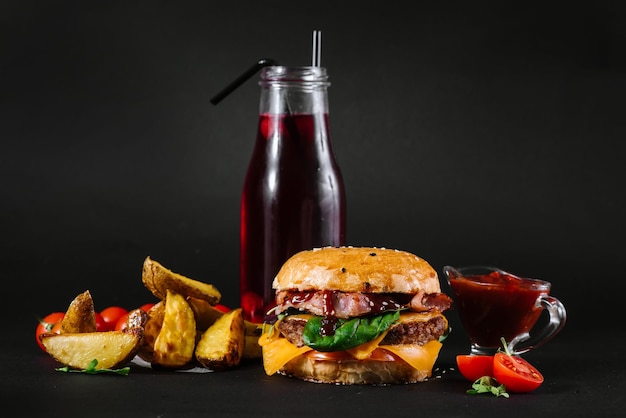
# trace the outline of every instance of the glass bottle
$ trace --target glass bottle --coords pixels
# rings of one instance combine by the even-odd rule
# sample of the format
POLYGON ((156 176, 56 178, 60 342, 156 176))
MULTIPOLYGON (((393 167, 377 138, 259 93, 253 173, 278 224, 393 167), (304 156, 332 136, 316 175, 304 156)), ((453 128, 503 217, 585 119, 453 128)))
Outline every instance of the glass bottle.
POLYGON ((275 292, 272 288, 272 281, 283 263, 296 252, 323 246, 339 246, 345 244, 346 224, 346 201, 343 180, 331 143, 327 90, 329 83, 326 68, 314 66, 293 67, 271 66, 262 69, 260 77, 261 94, 256 142, 246 175, 242 195, 240 221, 240 302, 246 319, 255 322, 262 322, 266 312, 274 306, 275 292))

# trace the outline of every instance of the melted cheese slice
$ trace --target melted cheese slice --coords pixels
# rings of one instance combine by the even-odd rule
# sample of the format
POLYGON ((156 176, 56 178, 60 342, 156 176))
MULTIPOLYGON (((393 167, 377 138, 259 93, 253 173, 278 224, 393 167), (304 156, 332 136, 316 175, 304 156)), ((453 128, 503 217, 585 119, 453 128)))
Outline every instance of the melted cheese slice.
POLYGON ((447 319, 441 313, 431 312, 403 312, 398 319, 397 323, 418 322, 425 322, 430 320, 436 317, 440 316, 446 320, 446 326, 447 324, 447 319))
POLYGON ((422 345, 413 344, 397 345, 383 345, 379 347, 389 351, 401 358, 415 369, 428 371, 429 377, 442 345, 441 342, 434 340, 422 345))
MULTIPOLYGON (((423 345, 412 344, 392 345, 380 345, 388 330, 375 339, 346 351, 356 359, 363 360, 369 358, 372 352, 378 348, 385 349, 399 357, 417 370, 426 370, 430 373, 437 358, 442 345, 439 341, 431 341, 423 345)), ((272 375, 277 372, 287 363, 293 359, 313 349, 307 346, 297 347, 284 338, 273 328, 271 332, 262 334, 259 340, 259 344, 262 348, 264 369, 267 375, 272 375)), ((438 313, 417 313, 411 312, 400 315, 399 323, 421 321, 427 321, 436 316, 443 316, 438 313)))
POLYGON ((355 358, 359 360, 363 360, 369 358, 372 352, 377 348, 378 348, 380 343, 388 333, 388 330, 386 330, 378 337, 370 341, 348 350, 345 350, 349 353, 355 358))
POLYGON ((272 333, 265 333, 260 336, 258 343, 262 347, 263 363, 265 371, 267 375, 272 375, 282 368, 287 363, 294 358, 307 352, 313 349, 307 346, 298 347, 291 343, 285 338, 280 336, 278 332, 274 332, 272 333))

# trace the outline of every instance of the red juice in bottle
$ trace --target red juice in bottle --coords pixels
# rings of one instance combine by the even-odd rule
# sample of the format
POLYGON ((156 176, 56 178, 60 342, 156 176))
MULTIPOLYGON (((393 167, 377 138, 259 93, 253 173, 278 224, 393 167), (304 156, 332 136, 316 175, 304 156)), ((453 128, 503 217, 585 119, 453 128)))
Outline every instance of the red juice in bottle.
MULTIPOLYGON (((325 85, 312 89, 307 86, 303 88, 291 79, 286 85, 280 72, 281 84, 274 91, 272 82, 261 84, 269 93, 262 95, 256 142, 245 179, 241 200, 240 261, 240 296, 245 318, 256 323, 262 322, 265 315, 274 305, 275 293, 271 283, 283 263, 296 252, 323 246, 339 246, 345 244, 346 207, 344 186, 340 170, 336 162, 330 138, 325 85)), ((322 71, 321 67, 298 67, 287 71, 322 71)), ((286 67, 269 67, 265 72, 281 69, 286 67)))

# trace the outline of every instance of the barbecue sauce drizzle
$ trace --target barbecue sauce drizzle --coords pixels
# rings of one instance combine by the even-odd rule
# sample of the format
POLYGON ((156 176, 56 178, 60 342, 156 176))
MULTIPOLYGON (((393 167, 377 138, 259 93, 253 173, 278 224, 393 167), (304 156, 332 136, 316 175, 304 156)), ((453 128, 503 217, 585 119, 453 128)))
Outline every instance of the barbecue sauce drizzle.
POLYGON ((334 335, 337 325, 338 320, 335 314, 333 293, 330 291, 323 291, 323 298, 324 302, 323 309, 324 314, 321 323, 320 334, 323 336, 330 336, 334 335))

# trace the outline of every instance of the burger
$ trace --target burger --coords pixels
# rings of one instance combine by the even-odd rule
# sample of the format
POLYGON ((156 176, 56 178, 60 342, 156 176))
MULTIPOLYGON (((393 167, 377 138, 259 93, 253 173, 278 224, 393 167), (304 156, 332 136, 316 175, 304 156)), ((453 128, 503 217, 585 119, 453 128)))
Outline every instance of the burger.
POLYGON ((325 247, 299 252, 286 261, 272 282, 276 293, 276 306, 266 317, 259 343, 262 347, 263 365, 267 375, 279 374, 312 382, 342 385, 362 384, 383 385, 421 382, 431 377, 433 367, 449 329, 447 319, 442 313, 452 305, 452 299, 442 292, 436 271, 423 259, 409 252, 391 249, 368 247, 325 247))

